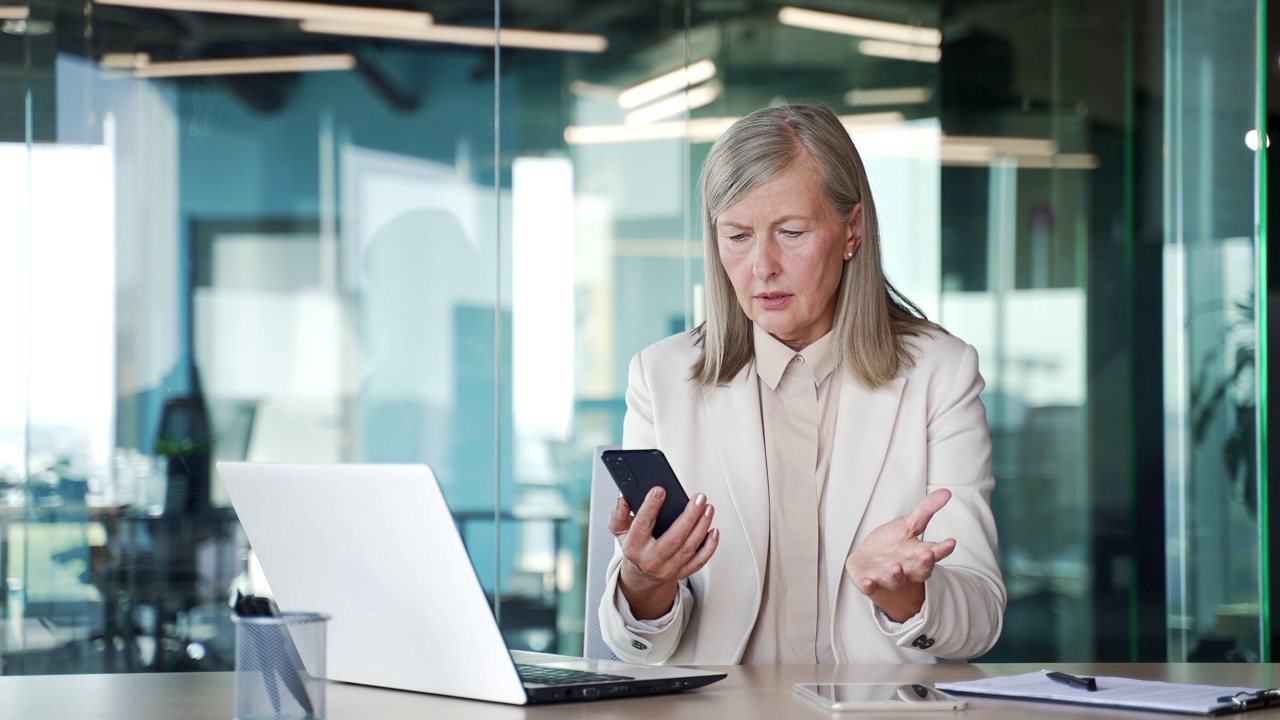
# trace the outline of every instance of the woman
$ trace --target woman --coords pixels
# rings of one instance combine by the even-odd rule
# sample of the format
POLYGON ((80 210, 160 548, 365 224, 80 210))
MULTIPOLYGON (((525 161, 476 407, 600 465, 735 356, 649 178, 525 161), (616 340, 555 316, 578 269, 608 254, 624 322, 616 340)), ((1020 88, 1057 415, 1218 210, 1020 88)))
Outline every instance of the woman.
POLYGON ((760 110, 740 120, 712 147, 702 174, 708 308, 706 324, 642 350, 631 362, 623 445, 663 449, 692 499, 678 521, 657 540, 651 535, 662 492, 652 492, 634 515, 621 498, 609 521, 618 542, 600 612, 602 637, 623 661, 678 664, 935 662, 941 658, 970 658, 986 652, 999 637, 1006 595, 995 559, 996 533, 990 509, 990 446, 975 350, 930 322, 892 288, 882 272, 875 207, 859 155, 835 114, 822 106, 793 106, 760 110))

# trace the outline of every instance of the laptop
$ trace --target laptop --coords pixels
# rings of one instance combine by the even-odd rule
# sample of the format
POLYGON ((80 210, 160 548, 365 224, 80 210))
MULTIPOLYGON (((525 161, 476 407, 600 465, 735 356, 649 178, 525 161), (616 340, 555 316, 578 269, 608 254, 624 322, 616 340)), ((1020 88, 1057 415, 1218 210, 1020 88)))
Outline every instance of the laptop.
POLYGON ((326 676, 332 680, 518 705, 674 692, 701 687, 725 678, 726 674, 675 667, 650 666, 508 650, 434 474, 424 465, 343 464, 323 465, 219 462, 216 467, 281 610, 321 612, 329 615, 326 676))

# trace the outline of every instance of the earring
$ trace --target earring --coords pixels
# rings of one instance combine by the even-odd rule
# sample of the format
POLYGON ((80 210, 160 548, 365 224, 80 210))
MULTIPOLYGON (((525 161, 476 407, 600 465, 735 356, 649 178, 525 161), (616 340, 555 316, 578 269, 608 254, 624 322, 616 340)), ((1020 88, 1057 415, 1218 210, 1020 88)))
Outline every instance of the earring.
POLYGON ((852 252, 847 252, 845 256, 846 260, 850 259, 854 256, 852 252))

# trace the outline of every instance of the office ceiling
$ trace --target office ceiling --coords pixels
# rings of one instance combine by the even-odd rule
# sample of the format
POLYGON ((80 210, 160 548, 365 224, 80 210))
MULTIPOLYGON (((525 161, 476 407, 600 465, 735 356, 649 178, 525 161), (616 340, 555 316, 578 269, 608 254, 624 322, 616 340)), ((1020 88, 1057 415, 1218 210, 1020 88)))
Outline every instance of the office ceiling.
MULTIPOLYGON (((369 81, 386 90, 390 103, 412 108, 413 97, 397 96, 372 48, 412 47, 416 53, 457 52, 464 46, 390 41, 367 42, 352 38, 303 32, 297 21, 221 14, 127 7, 80 0, 48 0, 29 3, 31 18, 57 27, 53 37, 44 40, 0 34, 0 85, 6 98, 16 96, 18 83, 41 81, 39 48, 44 47, 98 61, 107 53, 147 53, 153 61, 343 52, 355 52, 369 81)), ((783 0, 499 0, 502 27, 607 35, 610 47, 600 55, 579 54, 576 61, 584 78, 598 76, 624 83, 670 69, 671 59, 683 55, 686 27, 694 28, 691 51, 699 55, 698 43, 713 42, 739 29, 747 43, 755 29, 773 25, 783 0)), ((1062 39, 1061 52, 1079 51, 1085 42, 1113 46, 1125 43, 1128 5, 1098 1, 1053 14, 1050 0, 805 0, 804 7, 901 23, 943 27, 944 46, 976 36, 1009 49, 1010 76, 994 79, 1011 85, 1001 103, 1052 96, 1048 36, 1062 39)), ((817 77, 846 70, 849 58, 827 51, 813 33, 781 33, 769 38, 775 46, 758 52, 737 52, 733 59, 737 83, 778 83, 790 77, 817 77)), ((491 28, 495 18, 492 0, 309 0, 313 3, 429 11, 437 24, 491 28)), ((1159 95, 1162 86, 1160 3, 1152 0, 1137 4, 1136 38, 1149 51, 1136 57, 1136 79, 1141 93, 1159 95)), ((297 80, 286 77, 260 77, 229 81, 250 104, 266 111, 279 103, 278 87, 297 80)), ((1085 93, 1114 94, 1122 78, 1116 73, 1089 76, 1085 93)), ((948 66, 944 58, 945 82, 950 85, 958 73, 989 73, 993 68, 948 66)), ((890 83, 903 68, 871 64, 890 83)), ((480 63, 493 49, 472 47, 480 63)), ((11 102, 0 116, 18 115, 11 102)), ((1088 99, 1091 106, 1123 105, 1088 99)), ((1268 93, 1274 110, 1278 93, 1268 93)), ((1269 82, 1279 74, 1271 67, 1269 82)), ((975 77, 975 83, 994 81, 975 77)))

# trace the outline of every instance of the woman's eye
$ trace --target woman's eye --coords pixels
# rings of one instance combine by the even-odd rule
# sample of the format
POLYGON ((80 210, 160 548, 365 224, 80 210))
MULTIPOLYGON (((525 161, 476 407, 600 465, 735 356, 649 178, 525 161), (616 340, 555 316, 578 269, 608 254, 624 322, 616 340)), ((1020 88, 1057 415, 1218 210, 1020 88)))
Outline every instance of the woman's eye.
POLYGON ((793 230, 781 229, 779 232, 783 235, 789 238, 795 238, 800 236, 804 232, 800 230, 793 230))
POLYGON ((740 233, 733 235, 727 237, 727 239, 733 242, 739 242, 744 240, 748 237, 746 233, 740 233))

